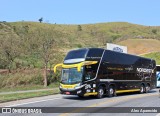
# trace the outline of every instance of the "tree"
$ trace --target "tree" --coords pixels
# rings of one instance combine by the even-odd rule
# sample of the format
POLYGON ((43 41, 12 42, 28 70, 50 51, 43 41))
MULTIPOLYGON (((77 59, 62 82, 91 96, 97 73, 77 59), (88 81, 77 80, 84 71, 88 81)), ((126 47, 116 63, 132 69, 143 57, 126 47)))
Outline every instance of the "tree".
POLYGON ((78 31, 82 31, 82 29, 81 25, 78 25, 77 29, 78 31))
MULTIPOLYGON (((60 51, 56 53, 57 54, 53 56, 55 57, 51 59, 48 64, 49 64, 50 74, 50 76, 51 74, 54 79, 51 80, 54 81, 52 80, 57 81, 58 81, 60 76, 60 70, 57 69, 56 74, 55 72, 53 76, 53 65, 57 64, 61 62, 63 62, 64 57, 65 56, 61 54, 65 54, 61 51, 60 51)), ((57 51, 57 50, 56 49, 56 51, 57 51)))
POLYGON ((157 34, 157 29, 152 29, 152 33, 157 34))
POLYGON ((43 74, 44 80, 44 86, 45 88, 48 84, 47 81, 48 83, 47 74, 48 64, 51 59, 53 59, 54 55, 54 50, 56 50, 56 40, 55 40, 57 32, 56 34, 55 30, 49 31, 47 31, 52 29, 48 28, 47 30, 37 30, 39 31, 38 35, 39 39, 37 41, 37 45, 39 46, 38 48, 38 52, 40 56, 42 59, 44 70, 43 74))
MULTIPOLYGON (((20 55, 21 46, 20 42, 21 44, 21 42, 20 38, 16 35, 12 33, 8 33, 6 37, 6 34, 5 36, 1 36, 0 39, 0 53, 1 59, 2 61, 0 62, 5 63, 5 67, 8 68, 9 72, 11 72, 11 70, 13 63, 18 56, 20 55)), ((2 65, 4 65, 3 63, 2 65)))
POLYGON ((47 66, 52 54, 51 50, 52 52, 51 48, 52 49, 53 42, 54 44, 54 39, 50 38, 46 38, 46 40, 44 40, 41 47, 43 47, 41 49, 41 51, 42 49, 41 54, 44 64, 44 85, 46 88, 47 84, 47 71, 48 67, 47 66))
POLYGON ((42 16, 39 20, 40 24, 41 22, 42 24, 43 18, 42 16))

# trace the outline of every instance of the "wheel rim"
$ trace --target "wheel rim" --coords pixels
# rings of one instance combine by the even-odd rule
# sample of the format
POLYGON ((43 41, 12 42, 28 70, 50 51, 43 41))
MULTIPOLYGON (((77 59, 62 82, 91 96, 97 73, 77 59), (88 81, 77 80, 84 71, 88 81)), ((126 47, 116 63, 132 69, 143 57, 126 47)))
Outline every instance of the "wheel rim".
POLYGON ((150 87, 148 85, 146 88, 147 93, 150 89, 150 87))
POLYGON ((111 96, 112 94, 113 96, 114 91, 113 88, 110 88, 109 92, 111 96))
POLYGON ((141 93, 145 92, 144 91, 144 87, 142 85, 141 87, 141 93))
POLYGON ((99 89, 99 95, 102 96, 103 96, 104 92, 103 89, 99 89))
POLYGON ((147 85, 146 89, 147 93, 149 89, 147 85))

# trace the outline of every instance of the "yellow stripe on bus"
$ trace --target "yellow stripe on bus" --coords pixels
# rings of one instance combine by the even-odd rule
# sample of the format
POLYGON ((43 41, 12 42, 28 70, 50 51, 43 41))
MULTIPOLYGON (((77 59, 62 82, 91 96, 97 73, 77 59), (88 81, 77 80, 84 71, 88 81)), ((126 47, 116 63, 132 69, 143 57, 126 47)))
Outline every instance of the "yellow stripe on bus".
POLYGON ((65 89, 74 89, 77 84, 69 85, 60 84, 61 87, 65 89))
POLYGON ((71 64, 67 65, 62 63, 55 65, 53 69, 55 74, 56 72, 57 67, 68 68, 72 68, 77 67, 77 71, 81 72, 79 71, 81 71, 81 67, 85 65, 90 65, 98 63, 98 61, 86 61, 76 64, 71 64))
POLYGON ((116 93, 120 93, 129 92, 133 92, 140 91, 140 89, 132 89, 130 90, 120 90, 116 91, 116 93))
POLYGON ((84 96, 95 95, 99 94, 97 92, 93 92, 91 93, 85 93, 84 96))

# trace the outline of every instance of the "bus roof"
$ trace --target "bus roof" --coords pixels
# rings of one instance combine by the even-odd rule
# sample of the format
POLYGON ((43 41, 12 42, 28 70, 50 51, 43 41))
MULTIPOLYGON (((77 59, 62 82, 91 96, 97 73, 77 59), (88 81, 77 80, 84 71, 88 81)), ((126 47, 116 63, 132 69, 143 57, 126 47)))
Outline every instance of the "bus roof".
POLYGON ((145 59, 150 60, 154 60, 155 62, 155 60, 150 58, 146 58, 144 57, 131 54, 118 52, 110 50, 109 50, 102 48, 89 47, 87 48, 83 48, 71 50, 71 51, 83 49, 89 49, 87 50, 94 49, 99 49, 103 50, 110 51, 118 53, 127 55, 134 56, 145 59))

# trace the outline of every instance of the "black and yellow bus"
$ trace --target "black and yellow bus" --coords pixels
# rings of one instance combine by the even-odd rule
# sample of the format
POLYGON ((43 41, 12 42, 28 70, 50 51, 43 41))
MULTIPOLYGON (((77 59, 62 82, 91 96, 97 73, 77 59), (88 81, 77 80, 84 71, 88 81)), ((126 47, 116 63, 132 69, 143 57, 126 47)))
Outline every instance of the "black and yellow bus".
POLYGON ((141 93, 146 93, 150 90, 156 87, 156 64, 155 60, 141 57, 133 55, 107 50, 99 48, 84 48, 80 49, 69 51, 65 58, 63 63, 59 64, 57 64, 54 68, 54 72, 56 72, 57 67, 62 67, 61 76, 60 86, 59 87, 62 94, 74 95, 78 95, 80 97, 93 95, 98 97, 96 98, 101 98, 106 95, 107 96, 111 97, 119 93, 130 92, 134 92, 138 91, 141 93))

